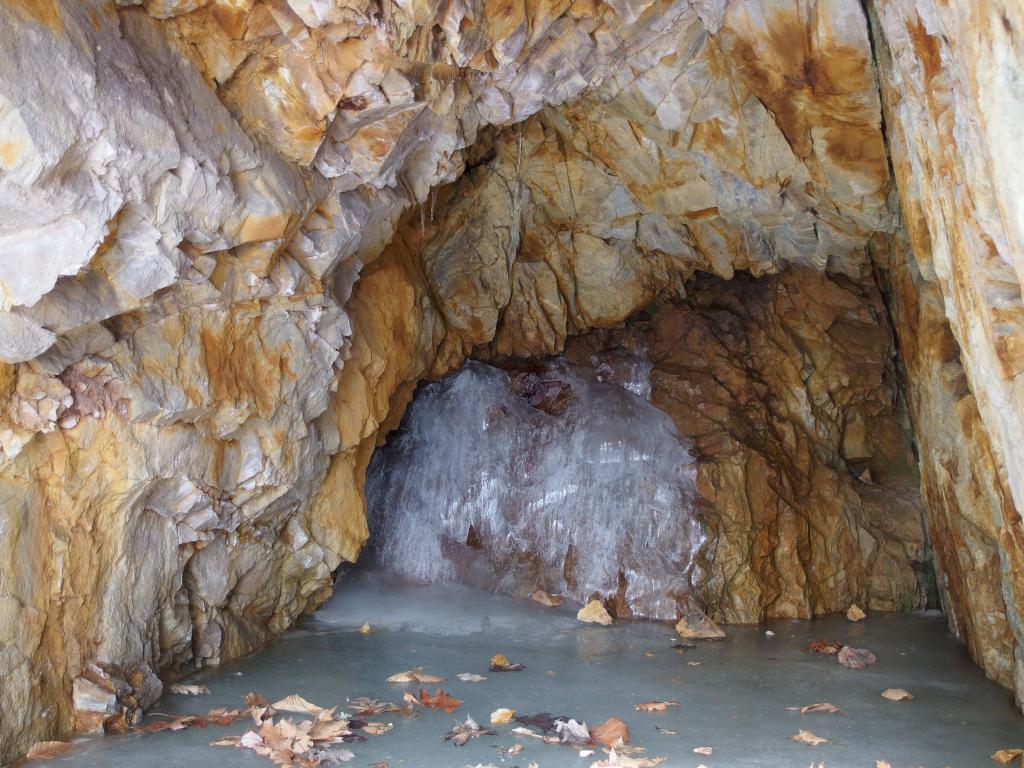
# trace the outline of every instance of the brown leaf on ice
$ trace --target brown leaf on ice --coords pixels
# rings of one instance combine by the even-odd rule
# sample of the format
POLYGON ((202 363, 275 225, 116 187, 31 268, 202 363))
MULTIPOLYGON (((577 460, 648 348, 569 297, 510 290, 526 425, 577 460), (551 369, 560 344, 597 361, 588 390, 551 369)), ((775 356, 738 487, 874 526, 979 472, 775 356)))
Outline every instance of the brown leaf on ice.
POLYGON ((859 670, 875 664, 878 660, 873 653, 866 649, 860 649, 849 646, 843 646, 840 650, 837 656, 838 662, 843 666, 852 670, 859 670))
POLYGON ((359 697, 351 700, 350 705, 354 709, 356 714, 362 716, 371 716, 385 712, 394 712, 399 711, 399 707, 393 703, 366 697, 359 697))
POLYGON ((797 733, 790 737, 794 742, 815 746, 825 743, 829 743, 829 740, 818 736, 811 732, 806 730, 799 730, 797 733))
POLYGON ((830 703, 825 702, 799 707, 786 707, 790 711, 796 711, 802 714, 807 714, 817 712, 825 712, 831 714, 839 713, 846 714, 843 710, 830 703))
POLYGON ((37 759, 46 759, 56 757, 65 754, 73 749, 74 745, 68 742, 58 741, 44 741, 33 744, 29 749, 25 757, 30 760, 37 759))
POLYGON ((231 725, 243 715, 243 711, 238 709, 229 710, 222 707, 214 709, 207 713, 204 717, 210 723, 221 726, 231 725))
POLYGON ((875 768, 892 768, 891 764, 888 762, 880 759, 876 761, 875 768))
POLYGON ((525 669, 525 665, 518 663, 512 663, 504 654, 497 654, 491 658, 489 669, 494 672, 520 671, 525 669))
POLYGON ((189 695, 193 696, 204 695, 208 695, 212 693, 211 689, 205 686, 190 684, 182 684, 174 683, 169 688, 170 693, 180 695, 189 695))
POLYGON ((208 743, 212 746, 221 746, 240 747, 240 736, 226 736, 210 742, 208 743))
POLYGON ((470 673, 459 673, 457 676, 460 681, 467 682, 481 682, 486 680, 486 677, 478 674, 470 673))
POLYGON ((678 701, 668 701, 657 700, 640 703, 636 705, 634 710, 644 712, 661 711, 665 711, 667 708, 679 706, 678 701))
POLYGON ((375 722, 369 722, 361 729, 365 732, 371 735, 381 735, 393 729, 393 723, 375 722))
POLYGON ((482 728, 471 717, 467 717, 463 723, 457 723, 455 727, 445 735, 445 741, 450 741, 457 746, 463 746, 472 738, 477 738, 483 735, 498 735, 495 731, 482 728))
POLYGON ((1021 757, 1022 764, 1024 764, 1024 748, 1011 748, 1007 749, 1001 749, 991 755, 991 759, 1001 764, 1008 764, 1015 760, 1016 758, 1021 757))
POLYGON ((881 693, 882 697, 892 701, 897 701, 910 700, 914 698, 913 695, 904 689, 900 688, 890 688, 881 693))
POLYGON ((267 700, 263 695, 256 693, 250 692, 246 695, 245 702, 247 707, 266 707, 270 705, 267 700))
POLYGON ((615 747, 620 745, 629 743, 629 731, 627 725, 621 718, 615 717, 611 717, 603 723, 595 726, 590 729, 590 734, 591 738, 607 747, 615 747))
POLYGON ((814 652, 823 654, 832 655, 838 654, 843 645, 836 641, 825 639, 818 639, 813 641, 809 644, 808 649, 814 652))
POLYGON ((491 713, 490 718, 491 724, 505 724, 509 722, 516 716, 516 711, 508 708, 500 708, 491 713))
POLYGON ((325 708, 312 703, 297 694, 292 694, 275 702, 271 705, 275 710, 295 713, 316 715, 325 710, 325 708))
POLYGON ((437 683, 444 682, 445 678, 424 673, 422 666, 417 668, 396 674, 389 677, 387 681, 391 683, 437 683))
POLYGON ((152 721, 135 729, 140 732, 149 733, 161 732, 166 730, 175 731, 180 731, 193 726, 206 727, 206 722, 198 716, 191 715, 175 716, 168 719, 152 721))
POLYGON ((420 703, 425 707, 442 709, 449 714, 453 713, 463 702, 452 697, 441 688, 437 688, 433 697, 430 696, 426 690, 420 689, 418 697, 420 703))

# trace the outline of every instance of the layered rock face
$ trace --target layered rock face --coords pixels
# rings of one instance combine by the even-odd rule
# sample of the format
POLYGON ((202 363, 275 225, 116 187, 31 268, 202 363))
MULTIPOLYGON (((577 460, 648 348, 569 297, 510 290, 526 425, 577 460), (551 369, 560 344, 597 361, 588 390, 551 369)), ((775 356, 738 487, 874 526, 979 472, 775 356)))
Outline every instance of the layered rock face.
POLYGON ((1020 460, 1015 358, 1021 199, 1008 132, 1019 126, 1020 10, 915 0, 876 0, 874 24, 893 166, 913 253, 900 244, 868 24, 859 4, 830 0, 497 3, 294 0, 15 0, 0 11, 0 241, 0 710, 0 760, 73 726, 96 728, 115 708, 152 702, 162 669, 221 661, 256 647, 329 594, 333 569, 357 556, 366 536, 362 478, 374 447, 397 422, 418 381, 448 373, 467 358, 551 355, 588 328, 613 328, 653 300, 681 300, 694 273, 771 275, 794 263, 832 276, 778 277, 765 288, 699 283, 689 302, 662 309, 644 332, 665 366, 658 397, 683 431, 707 442, 706 491, 723 510, 721 610, 734 619, 828 611, 853 594, 892 608, 913 602, 921 540, 908 526, 913 499, 882 515, 862 472, 887 485, 906 475, 886 328, 872 284, 881 267, 905 367, 930 532, 952 621, 993 677, 1022 691, 1020 460), (713 353, 713 383, 673 340, 684 330, 713 353), (703 295, 764 308, 766 318, 734 305, 728 322, 700 302, 703 295), (703 397, 734 414, 713 428, 697 406, 703 397), (842 521, 834 543, 807 532, 807 521, 842 521), (815 565, 790 568, 769 561, 792 545, 815 565), (799 289, 805 296, 790 309, 778 295, 799 289))

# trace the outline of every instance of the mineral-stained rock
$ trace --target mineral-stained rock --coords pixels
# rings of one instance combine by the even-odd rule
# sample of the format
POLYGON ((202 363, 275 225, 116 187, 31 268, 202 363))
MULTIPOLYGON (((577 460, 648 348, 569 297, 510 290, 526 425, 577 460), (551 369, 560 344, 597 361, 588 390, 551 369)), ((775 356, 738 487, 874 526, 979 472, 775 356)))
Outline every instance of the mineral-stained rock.
POLYGON ((675 627, 677 633, 684 638, 716 640, 726 638, 726 633, 705 614, 698 612, 692 612, 683 616, 677 623, 675 627))
POLYGON ((589 602, 577 612, 577 619, 582 622, 589 623, 595 623, 603 625, 610 625, 612 622, 612 618, 600 600, 594 599, 589 602))
POLYGON ((848 646, 843 646, 837 655, 837 662, 841 665, 852 670, 860 670, 877 663, 877 659, 873 653, 866 649, 861 649, 848 646))
POLYGON ((871 286, 880 277, 896 324, 940 588, 951 623, 990 676, 1024 694, 1024 475, 1021 278, 1021 98, 1013 84, 1024 63, 1024 13, 1012 2, 871 0, 873 40, 860 4, 838 0, 516 4, 499 13, 488 3, 178 0, 47 2, 14 1, 0 10, 0 266, 0 742, 0 762, 73 726, 75 685, 94 665, 122 699, 144 705, 157 694, 161 669, 224 660, 256 647, 327 596, 337 563, 355 559, 366 536, 361 479, 375 445, 398 421, 420 378, 448 373, 468 355, 530 357, 559 352, 573 334, 614 327, 660 300, 690 298, 653 318, 654 398, 702 446, 704 494, 721 522, 709 603, 733 620, 838 610, 854 598, 875 609, 914 605, 924 551, 893 370, 879 359, 889 337, 871 286), (831 272, 819 282, 776 283, 766 323, 738 305, 752 295, 742 275, 732 304, 701 303, 689 282, 696 273, 770 275, 793 263, 831 272), (900 235, 886 159, 891 159, 910 248, 900 235), (886 157, 877 84, 885 100, 890 157, 886 157))

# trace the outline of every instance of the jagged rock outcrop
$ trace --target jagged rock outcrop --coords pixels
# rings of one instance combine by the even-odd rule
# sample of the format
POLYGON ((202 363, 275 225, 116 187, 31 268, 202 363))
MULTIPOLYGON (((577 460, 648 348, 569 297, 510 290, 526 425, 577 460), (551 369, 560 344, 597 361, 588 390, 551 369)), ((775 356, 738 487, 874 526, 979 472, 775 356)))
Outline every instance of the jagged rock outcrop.
MULTIPOLYGON (((10 0, 0 10, 0 255, 0 711, 0 761, 75 724, 92 729, 111 707, 144 705, 155 697, 164 668, 227 659, 256 647, 326 596, 337 564, 355 558, 366 535, 361 479, 374 445, 398 420, 419 379, 445 374, 468 356, 534 356, 558 351, 574 333, 615 326, 652 300, 680 299, 695 272, 772 274, 794 263, 870 285, 869 239, 896 231, 871 40, 861 5, 837 0, 653 0, 639 3, 554 0, 529 4, 275 0, 10 0)), ((1000 84, 1021 66, 1019 9, 925 0, 875 0, 875 32, 891 155, 913 252, 887 247, 890 295, 922 459, 922 487, 946 600, 958 628, 992 677, 1021 690, 1021 462, 1016 385, 1020 179, 1008 134, 1020 123, 1020 93, 1000 84), (962 347, 964 379, 933 374, 932 361, 952 362, 962 347), (955 403, 962 417, 954 425, 942 403, 955 403)), ((802 472, 821 465, 846 501, 852 538, 883 526, 844 469, 887 453, 844 454, 847 423, 817 415, 806 449, 838 455, 798 461, 802 472)), ((882 604, 911 585, 905 567, 877 556, 848 590, 882 604)), ((783 602, 796 613, 830 608, 836 601, 787 585, 783 602)), ((774 593, 772 569, 754 567, 748 605, 774 593)), ((859 412, 874 419, 893 384, 885 374, 859 412)), ((763 448, 733 437, 736 452, 756 461, 763 448)), ((719 363, 729 371, 736 351, 725 345, 719 363)), ((825 322, 808 309, 808 334, 825 322)), ((841 391, 824 381, 814 393, 841 391)))

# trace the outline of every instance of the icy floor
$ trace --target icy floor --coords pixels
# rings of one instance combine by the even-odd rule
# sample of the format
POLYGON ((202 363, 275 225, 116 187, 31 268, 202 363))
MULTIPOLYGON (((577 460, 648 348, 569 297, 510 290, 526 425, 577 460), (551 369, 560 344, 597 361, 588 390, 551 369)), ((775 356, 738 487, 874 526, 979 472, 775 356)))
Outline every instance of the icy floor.
MULTIPOLYGON (((547 609, 530 602, 453 585, 399 587, 364 573, 340 587, 328 606, 264 651, 189 680, 210 686, 214 694, 201 697, 168 696, 154 708, 165 713, 201 713, 218 706, 235 707, 250 689, 275 699, 295 692, 320 705, 344 705, 348 698, 367 696, 401 702, 403 692, 417 687, 387 684, 387 676, 417 666, 449 679, 443 687, 465 703, 451 716, 431 710, 414 720, 383 714, 373 719, 395 722, 393 731, 350 746, 356 755, 350 767, 386 762, 393 768, 454 768, 481 763, 524 768, 534 761, 542 768, 587 767, 597 756, 581 760, 572 748, 519 739, 526 749, 503 761, 496 748, 517 743, 506 726, 494 726, 500 735, 476 739, 459 749, 441 738, 458 718, 469 715, 486 725, 491 711, 504 706, 529 714, 545 711, 578 717, 594 725, 615 714, 628 722, 633 742, 677 767, 778 766, 801 768, 822 762, 829 768, 872 768, 880 758, 896 768, 994 766, 988 755, 1000 748, 1024 746, 1024 719, 1013 710, 1009 692, 985 680, 960 646, 948 637, 942 617, 877 613, 856 626, 839 617, 805 622, 776 621, 765 627, 730 627, 728 640, 682 651, 672 650, 675 634, 668 624, 626 621, 607 628, 576 623, 573 608, 547 609), (880 659, 876 667, 850 672, 830 658, 805 651, 808 642, 821 636, 868 648, 880 659), (488 673, 488 659, 498 652, 527 665, 525 672, 488 673), (637 713, 634 704, 653 699, 676 699, 682 706, 663 713, 637 713), (830 701, 848 714, 799 714, 785 708, 830 701), (788 740, 800 727, 832 741, 813 748, 788 740), (895 704, 879 696, 889 686, 908 689, 916 698, 895 704), (458 681, 460 672, 477 672, 489 678, 477 684, 458 681), (698 746, 713 746, 711 757, 692 753, 698 746), (355 630, 366 621, 375 629, 369 636, 355 630), (656 726, 678 732, 666 736, 656 726)), ((164 766, 270 767, 271 763, 245 750, 207 746, 210 740, 245 729, 241 721, 233 726, 80 739, 74 752, 52 763, 77 766, 164 766)))

